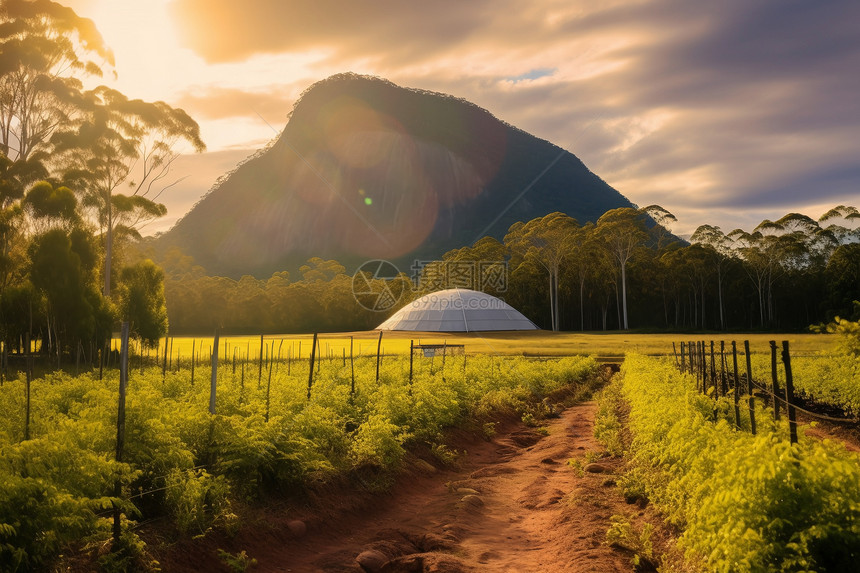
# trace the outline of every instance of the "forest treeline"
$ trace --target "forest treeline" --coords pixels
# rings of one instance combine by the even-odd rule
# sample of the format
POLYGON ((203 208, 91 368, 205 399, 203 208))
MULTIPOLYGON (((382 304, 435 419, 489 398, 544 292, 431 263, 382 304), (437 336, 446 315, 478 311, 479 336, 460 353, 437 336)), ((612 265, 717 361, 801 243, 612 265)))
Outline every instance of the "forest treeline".
POLYGON ((852 300, 860 300, 860 215, 855 207, 838 206, 817 219, 793 212, 776 221, 764 221, 751 231, 736 230, 726 233, 714 225, 701 225, 687 242, 679 240, 669 230, 675 217, 657 205, 640 209, 622 208, 609 211, 596 222, 581 224, 560 212, 513 225, 502 242, 490 237, 445 254, 441 261, 402 271, 397 278, 369 280, 375 292, 387 291, 401 298, 386 312, 370 311, 356 299, 353 273, 336 261, 314 258, 295 275, 283 270, 264 280, 245 275, 238 280, 211 276, 175 247, 159 260, 165 272, 165 289, 171 333, 208 333, 217 328, 235 333, 345 331, 372 329, 399 307, 428 292, 453 286, 476 288, 503 298, 543 328, 566 330, 664 329, 705 330, 803 330, 811 324, 854 315, 852 300))

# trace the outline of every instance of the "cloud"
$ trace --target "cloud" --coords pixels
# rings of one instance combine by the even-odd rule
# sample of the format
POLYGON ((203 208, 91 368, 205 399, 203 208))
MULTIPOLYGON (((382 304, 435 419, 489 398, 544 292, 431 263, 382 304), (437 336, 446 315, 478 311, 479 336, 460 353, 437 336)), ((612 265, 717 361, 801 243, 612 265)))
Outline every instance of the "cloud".
MULTIPOLYGON (((269 53, 321 54, 310 68, 320 77, 347 70, 384 76, 399 84, 453 94, 487 108, 499 118, 575 152, 595 172, 638 204, 660 203, 680 216, 736 213, 738 220, 770 207, 774 216, 809 205, 857 201, 860 178, 855 142, 860 141, 860 85, 853 70, 860 69, 859 3, 846 0, 811 3, 798 0, 728 1, 706 4, 677 0, 651 0, 599 3, 552 0, 516 4, 513 0, 422 3, 387 0, 371 3, 257 1, 243 4, 224 0, 175 0, 170 7, 188 46, 209 62, 241 62, 269 53)), ((205 117, 222 118, 257 113, 282 117, 291 100, 280 87, 247 89, 208 88, 184 95, 183 104, 205 117)), ((294 81, 286 91, 294 98, 298 91, 294 81)))
POLYGON ((224 0, 177 0, 169 7, 188 45, 209 62, 240 61, 254 54, 329 49, 341 56, 358 52, 377 55, 389 52, 412 56, 430 50, 437 52, 445 45, 458 42, 489 19, 497 8, 487 0, 471 3, 465 3, 449 0, 431 3, 403 2, 399 0, 381 0, 373 3, 326 0, 283 2, 279 0, 260 0, 242 3, 224 0), (379 51, 380 46, 387 46, 386 51, 379 51))
POLYGON ((235 88, 227 88, 215 86, 196 87, 186 91, 178 97, 177 104, 195 117, 212 120, 240 117, 251 117, 256 119, 259 117, 276 119, 280 123, 281 119, 286 117, 291 109, 296 96, 294 88, 279 85, 270 87, 264 91, 251 91, 235 88))
POLYGON ((551 76, 557 71, 557 68, 536 68, 524 73, 507 78, 507 80, 515 84, 524 81, 533 81, 544 77, 551 76))

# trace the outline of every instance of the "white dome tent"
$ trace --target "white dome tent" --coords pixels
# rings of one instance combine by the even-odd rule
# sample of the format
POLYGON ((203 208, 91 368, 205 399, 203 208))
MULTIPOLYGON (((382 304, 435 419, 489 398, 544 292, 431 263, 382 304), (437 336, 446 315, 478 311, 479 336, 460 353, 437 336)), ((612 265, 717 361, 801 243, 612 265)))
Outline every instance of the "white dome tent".
POLYGON ((500 299, 482 292, 466 289, 454 288, 431 293, 411 302, 399 310, 387 320, 377 327, 377 330, 416 331, 425 332, 467 332, 490 331, 534 330, 538 327, 518 311, 500 299))

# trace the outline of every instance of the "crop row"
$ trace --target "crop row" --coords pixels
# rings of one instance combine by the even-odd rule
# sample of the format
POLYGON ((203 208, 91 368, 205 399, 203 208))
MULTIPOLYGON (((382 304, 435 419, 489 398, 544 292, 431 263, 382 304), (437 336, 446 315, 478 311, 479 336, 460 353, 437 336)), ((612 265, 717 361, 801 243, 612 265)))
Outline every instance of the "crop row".
POLYGON ((860 550, 860 475, 857 455, 847 452, 842 444, 802 437, 797 445, 785 441, 786 428, 769 421, 762 409, 757 436, 735 428, 731 398, 714 399, 697 391, 693 375, 680 373, 669 361, 636 355, 627 355, 619 381, 608 390, 607 397, 629 404, 630 443, 623 445, 606 437, 615 435, 606 406, 598 426, 609 444, 626 449, 630 468, 621 483, 628 495, 642 495, 651 501, 670 523, 680 528, 679 547, 685 551, 686 567, 711 571, 846 571, 855 569, 860 550))
POLYGON ((452 357, 416 360, 411 383, 408 358, 387 359, 376 382, 376 358, 362 358, 355 362, 355 383, 350 365, 328 360, 315 375, 309 399, 307 363, 271 362, 259 375, 225 365, 218 371, 217 416, 208 413, 211 369, 199 368, 194 385, 188 371, 162 373, 161 369, 133 370, 128 385, 124 463, 115 462, 118 374, 112 371, 100 381, 96 372, 73 377, 58 371, 30 384, 29 439, 25 440, 26 414, 26 381, 19 377, 0 386, 0 536, 0 570, 29 570, 51 562, 71 544, 100 543, 109 538, 109 516, 114 503, 135 520, 169 514, 180 533, 199 534, 214 526, 235 526, 230 500, 259 497, 260 493, 301 488, 308 480, 343 475, 371 476, 370 487, 381 487, 402 460, 409 444, 427 444, 444 458, 444 428, 488 419, 499 411, 539 415, 540 399, 569 384, 585 386, 598 367, 592 358, 567 358, 547 361, 516 358, 452 357), (123 483, 121 497, 112 496, 115 481, 123 483))

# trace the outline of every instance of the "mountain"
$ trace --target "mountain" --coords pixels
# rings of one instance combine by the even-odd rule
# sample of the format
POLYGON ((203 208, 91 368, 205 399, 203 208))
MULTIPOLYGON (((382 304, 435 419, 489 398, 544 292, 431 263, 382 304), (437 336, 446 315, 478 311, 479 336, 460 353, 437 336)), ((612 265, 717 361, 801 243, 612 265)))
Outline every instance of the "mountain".
POLYGON ((348 273, 368 259, 388 259, 407 272, 413 260, 439 259, 447 250, 469 245, 486 234, 501 239, 511 224, 562 210, 582 223, 595 220, 608 209, 632 205, 628 200, 587 168, 574 154, 507 124, 472 103, 448 95, 401 87, 380 78, 340 73, 313 85, 298 99, 280 136, 219 180, 209 193, 159 241, 161 247, 178 246, 212 274, 269 276, 274 270, 295 270, 310 257, 334 258, 347 266, 348 273))

